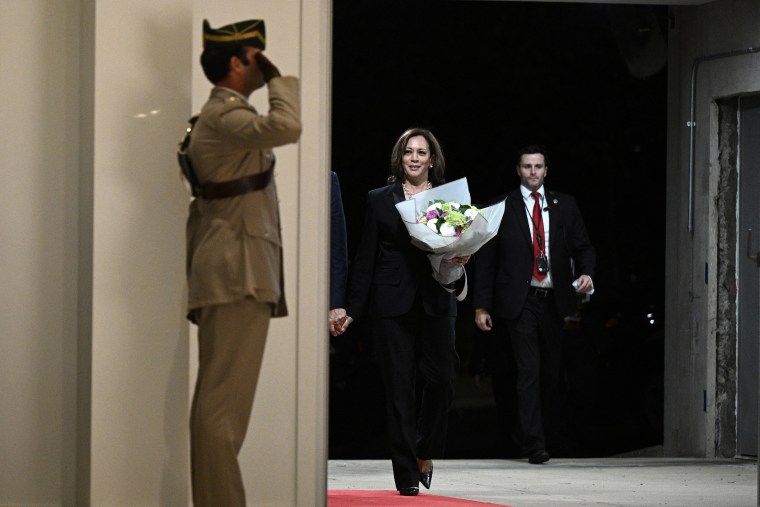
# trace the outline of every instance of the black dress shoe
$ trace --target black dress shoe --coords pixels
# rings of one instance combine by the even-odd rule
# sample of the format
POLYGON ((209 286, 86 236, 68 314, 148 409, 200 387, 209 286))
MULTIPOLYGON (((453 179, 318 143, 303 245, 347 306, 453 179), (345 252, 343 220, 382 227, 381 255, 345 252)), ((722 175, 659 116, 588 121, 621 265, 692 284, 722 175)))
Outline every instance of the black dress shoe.
POLYGON ((429 472, 420 472, 420 481, 426 489, 430 489, 432 478, 433 472, 432 467, 429 472))
POLYGON ((399 494, 402 496, 417 496, 419 492, 419 488, 417 487, 405 487, 407 488, 403 488, 399 489, 399 494))
POLYGON ((541 449, 534 452, 529 455, 528 460, 530 464, 541 464, 546 462, 550 460, 550 456, 549 453, 542 449, 541 449))

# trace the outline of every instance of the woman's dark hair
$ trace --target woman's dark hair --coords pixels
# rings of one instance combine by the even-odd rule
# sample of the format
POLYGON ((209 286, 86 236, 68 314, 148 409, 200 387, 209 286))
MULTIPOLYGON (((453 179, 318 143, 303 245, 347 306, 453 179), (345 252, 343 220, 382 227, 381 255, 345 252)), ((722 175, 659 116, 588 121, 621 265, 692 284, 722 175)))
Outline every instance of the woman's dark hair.
POLYGON ((251 64, 246 57, 245 52, 245 46, 230 46, 228 47, 212 48, 204 50, 201 55, 201 65, 205 75, 210 82, 215 85, 227 77, 230 69, 230 59, 237 56, 245 66, 251 64))
POLYGON ((394 145, 391 155, 391 173, 387 180, 388 184, 405 180, 405 172, 402 161, 404 153, 410 138, 420 136, 425 138, 429 146, 431 154, 431 160, 433 164, 432 169, 429 174, 429 179, 433 185, 438 185, 445 182, 445 159, 439 143, 433 134, 428 130, 420 128, 410 128, 401 135, 394 145))
POLYGON ((523 155, 540 154, 544 156, 544 165, 548 167, 549 163, 549 155, 545 145, 535 144, 533 145, 529 145, 522 148, 517 152, 517 165, 519 166, 523 155))

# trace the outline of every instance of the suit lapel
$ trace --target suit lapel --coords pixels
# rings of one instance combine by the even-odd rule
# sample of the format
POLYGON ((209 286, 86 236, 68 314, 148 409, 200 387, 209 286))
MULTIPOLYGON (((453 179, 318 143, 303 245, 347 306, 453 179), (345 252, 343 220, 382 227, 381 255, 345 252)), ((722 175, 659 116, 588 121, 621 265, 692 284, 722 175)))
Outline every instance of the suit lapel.
POLYGON ((559 210, 560 202, 558 198, 554 192, 550 191, 546 191, 546 201, 545 206, 549 207, 548 208, 549 216, 550 221, 553 220, 560 220, 561 213, 559 210))
POLYGON ((402 187, 400 182, 395 182, 390 188, 391 192, 391 196, 393 200, 393 205, 394 205, 404 200, 404 195, 402 187))
POLYGON ((526 212, 525 203, 519 188, 515 191, 511 192, 508 196, 507 203, 511 207, 523 237, 531 249, 533 248, 533 243, 528 222, 528 216, 526 212))
POLYGON ((560 228, 560 224, 562 215, 560 208, 561 204, 558 197, 553 191, 546 191, 546 204, 549 209, 550 245, 549 243, 550 253, 555 251, 555 247, 560 243, 557 240, 557 235, 560 228))
POLYGON ((400 181, 396 183, 389 185, 384 193, 385 206, 388 208, 387 217, 388 223, 398 230, 398 234, 402 234, 402 232, 407 232, 399 213, 395 206, 399 202, 404 201, 404 195, 400 181))

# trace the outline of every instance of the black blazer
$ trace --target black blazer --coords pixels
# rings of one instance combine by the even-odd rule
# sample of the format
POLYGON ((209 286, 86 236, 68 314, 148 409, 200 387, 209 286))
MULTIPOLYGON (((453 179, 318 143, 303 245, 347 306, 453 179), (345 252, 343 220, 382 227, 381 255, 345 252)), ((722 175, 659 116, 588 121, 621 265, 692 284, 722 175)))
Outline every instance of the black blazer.
MULTIPOLYGON (((473 304, 475 308, 486 308, 494 317, 512 319, 519 315, 526 301, 532 277, 534 257, 533 244, 522 194, 519 188, 496 200, 505 200, 505 212, 497 235, 475 255, 473 274, 473 304)), ((564 317, 575 313, 576 307, 575 289, 571 285, 572 281, 583 273, 593 278, 595 265, 595 251, 589 240, 587 232, 575 200, 571 195, 546 190, 546 204, 549 208, 549 224, 550 228, 549 245, 550 270, 553 283, 555 301, 560 315, 564 317)))
POLYGON ((394 205, 404 199, 401 183, 397 182, 390 185, 369 191, 367 198, 362 237, 352 264, 348 295, 347 314, 355 319, 365 316, 386 318, 400 316, 412 310, 416 302, 421 302, 425 314, 432 316, 456 316, 457 310, 455 295, 446 291, 432 277, 432 268, 425 252, 411 244, 411 238, 394 205))
POLYGON ((331 217, 330 240, 330 308, 344 308, 347 300, 345 295, 348 271, 348 262, 346 224, 339 181, 336 172, 331 172, 331 217))

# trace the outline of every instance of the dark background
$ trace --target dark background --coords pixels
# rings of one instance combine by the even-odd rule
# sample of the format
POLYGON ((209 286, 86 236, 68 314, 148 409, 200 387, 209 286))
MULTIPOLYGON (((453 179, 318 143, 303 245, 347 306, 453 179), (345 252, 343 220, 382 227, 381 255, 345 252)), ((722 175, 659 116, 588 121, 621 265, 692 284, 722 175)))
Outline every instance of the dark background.
MULTIPOLYGON (((366 192, 385 184, 393 142, 412 125, 431 129, 441 143, 447 162, 447 181, 467 176, 473 203, 480 203, 517 186, 515 151, 526 144, 545 143, 551 152, 546 187, 575 195, 597 252, 596 293, 580 310, 578 321, 567 325, 565 382, 568 401, 565 454, 571 457, 608 456, 662 443, 662 396, 666 123, 666 37, 669 21, 667 7, 523 2, 334 0, 333 7, 333 71, 332 168, 340 177, 351 257, 359 240, 366 192)), ((382 382, 371 358, 372 344, 366 329, 358 323, 341 337, 331 338, 330 413, 330 458, 386 458, 382 382)), ((478 389, 472 376, 500 366, 490 364, 484 337, 475 329, 470 301, 460 302, 457 346, 462 362, 450 424, 447 458, 513 457, 503 438, 488 380, 478 389)))

